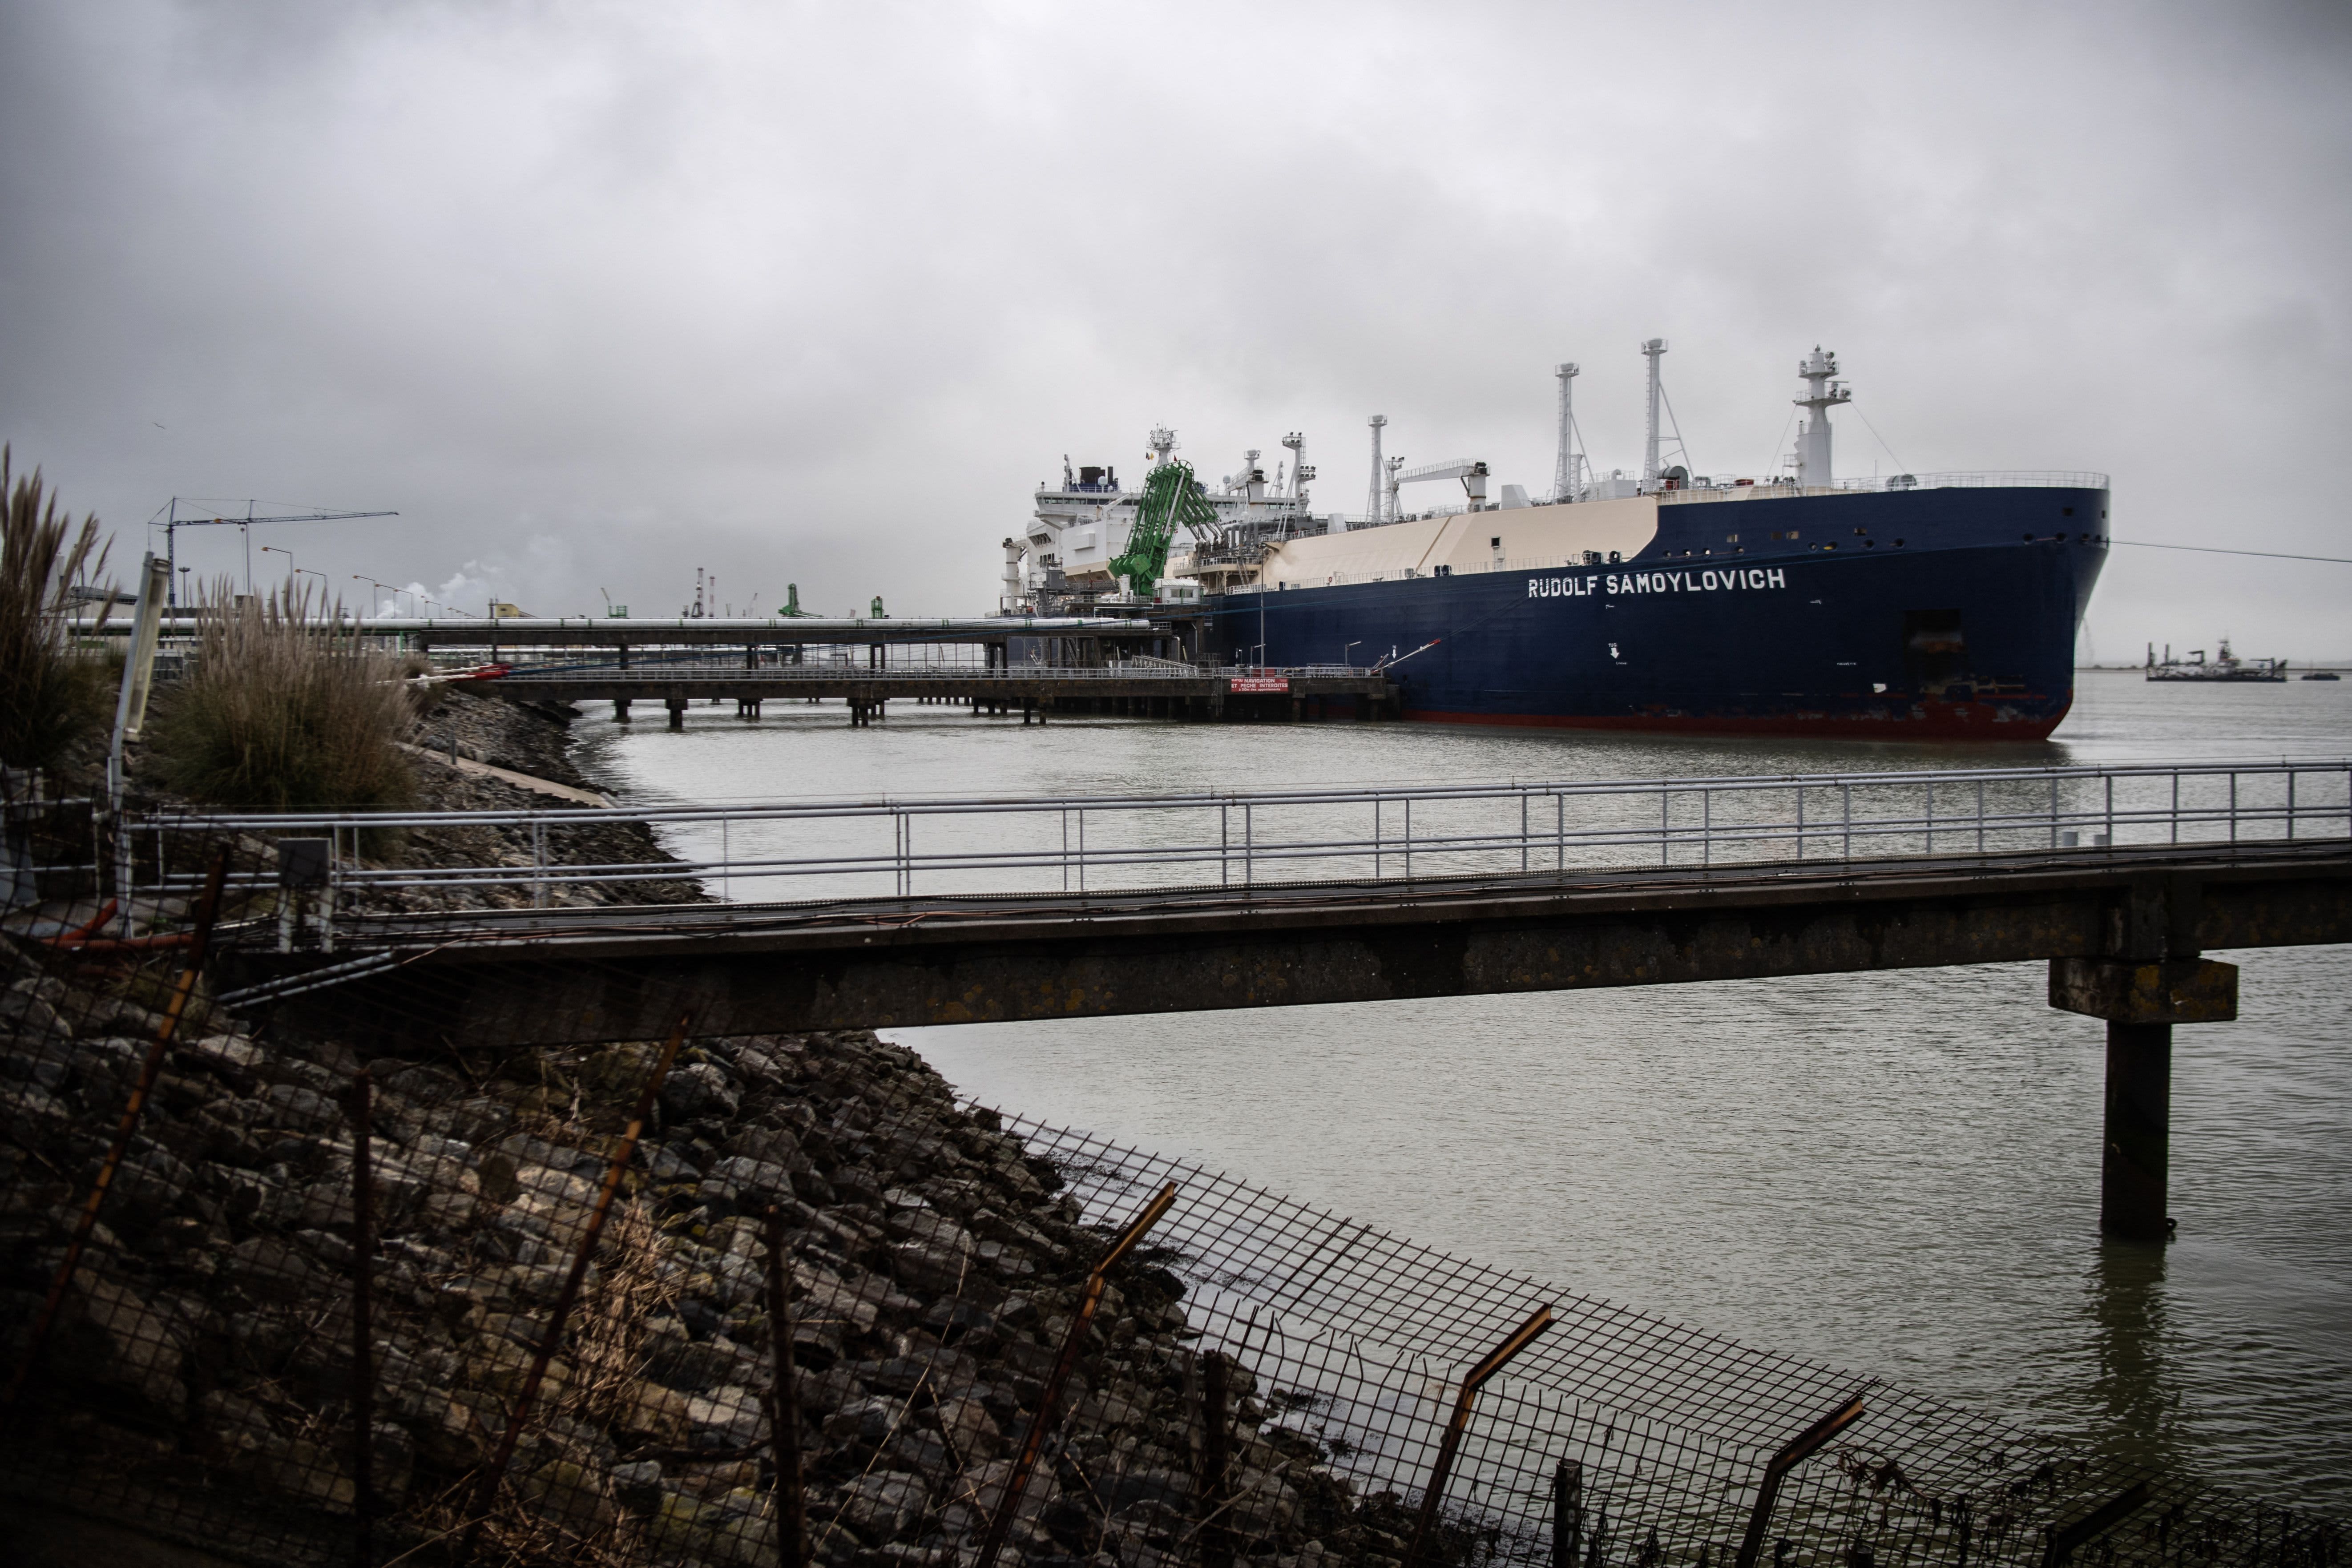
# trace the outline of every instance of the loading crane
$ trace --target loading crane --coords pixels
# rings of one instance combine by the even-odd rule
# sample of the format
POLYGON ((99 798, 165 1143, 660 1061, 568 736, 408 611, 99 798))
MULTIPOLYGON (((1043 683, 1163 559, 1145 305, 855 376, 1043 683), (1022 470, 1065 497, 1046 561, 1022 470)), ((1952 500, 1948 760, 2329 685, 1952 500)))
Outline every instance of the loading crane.
POLYGON ((257 514, 257 500, 247 500, 242 517, 218 510, 203 510, 235 505, 193 498, 173 497, 160 520, 151 517, 149 526, 163 526, 166 532, 166 562, 172 574, 167 578, 167 604, 175 608, 177 583, 175 537, 179 528, 193 526, 236 525, 247 531, 247 575, 248 591, 251 584, 250 526, 258 523, 304 522, 398 516, 394 510, 327 510, 265 515, 257 514), (176 514, 181 504, 192 507, 192 516, 183 519, 176 514))
POLYGON ((1199 542, 1213 537, 1217 522, 1215 509, 1202 493, 1189 463, 1171 458, 1149 471, 1125 551, 1108 564, 1114 578, 1125 580, 1130 592, 1142 598, 1150 599, 1166 567, 1171 547, 1181 524, 1199 542))
MULTIPOLYGON (((1392 466, 1388 483, 1387 519, 1392 521, 1401 516, 1397 495, 1402 485, 1418 481, 1457 479, 1462 481, 1473 510, 1481 509, 1486 501, 1488 465, 1483 460, 1455 459, 1402 471, 1392 466)), ((1391 465, 1401 464, 1402 459, 1391 459, 1391 465)))

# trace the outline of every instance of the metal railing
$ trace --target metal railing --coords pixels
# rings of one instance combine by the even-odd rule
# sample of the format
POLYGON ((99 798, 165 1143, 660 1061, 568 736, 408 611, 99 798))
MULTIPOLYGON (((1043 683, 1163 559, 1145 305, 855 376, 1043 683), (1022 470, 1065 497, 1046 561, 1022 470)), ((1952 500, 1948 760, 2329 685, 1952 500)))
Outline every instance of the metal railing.
POLYGON ((2096 471, 2040 470, 1923 473, 1838 479, 1826 485, 1801 486, 1786 476, 1742 484, 1726 479, 1644 490, 1665 503, 1736 500, 1770 499, 1859 493, 1902 492, 1954 488, 2049 488, 2109 489, 2110 476, 2096 471))
POLYGON ((899 681, 934 680, 941 683, 1001 682, 1043 679, 1080 681, 1189 680, 1277 676, 1297 678, 1366 676, 1378 672, 1370 667, 1330 664, 1272 667, 1181 664, 1164 660, 1134 660, 1094 668, 1021 663, 993 668, 937 664, 869 666, 859 662, 746 665, 721 659, 633 660, 625 666, 614 659, 520 665, 497 679, 505 683, 590 679, 606 676, 649 679, 793 681, 830 682, 865 678, 899 681))
MULTIPOLYGON (((1528 877, 2050 852, 2095 855, 2139 846, 2235 845, 2352 837, 2352 759, 2293 761, 1323 788, 1144 795, 922 797, 512 811, 152 815, 131 821, 140 876, 133 893, 184 897, 202 873, 178 842, 211 842, 226 830, 262 839, 331 839, 328 908, 349 908, 394 890, 495 887, 525 891, 541 906, 582 885, 698 879, 722 900, 772 902, 853 898, 1260 889, 1312 883, 1393 883, 1462 877, 1528 877), (366 856, 389 832, 493 828, 505 837, 500 858, 427 865, 371 864, 366 856), (589 829, 642 823, 676 858, 654 863, 593 858, 589 829)), ((275 871, 258 866, 239 873, 251 885, 276 881, 275 871)))

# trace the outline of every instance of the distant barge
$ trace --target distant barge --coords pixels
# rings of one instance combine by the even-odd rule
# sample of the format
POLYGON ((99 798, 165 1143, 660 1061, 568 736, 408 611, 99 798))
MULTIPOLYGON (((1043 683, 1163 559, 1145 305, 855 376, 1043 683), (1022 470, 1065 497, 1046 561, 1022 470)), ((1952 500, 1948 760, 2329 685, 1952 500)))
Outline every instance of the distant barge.
POLYGON ((2233 653, 2228 637, 2221 638, 2216 655, 2209 661, 2204 649, 2190 650, 2183 658, 2174 659, 2168 644, 2160 661, 2150 644, 2145 678, 2151 681, 2216 683, 2284 683, 2288 679, 2286 660, 2268 658, 2243 659, 2233 653))

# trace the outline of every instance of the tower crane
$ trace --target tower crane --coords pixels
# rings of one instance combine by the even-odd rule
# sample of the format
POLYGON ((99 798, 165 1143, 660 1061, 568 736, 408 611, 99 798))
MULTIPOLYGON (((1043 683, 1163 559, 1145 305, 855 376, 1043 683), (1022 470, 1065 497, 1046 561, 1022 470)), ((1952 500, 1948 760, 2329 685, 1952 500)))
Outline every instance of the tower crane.
POLYGON ((163 526, 166 531, 167 563, 173 568, 167 590, 167 603, 176 609, 176 531, 188 526, 236 525, 247 531, 247 577, 249 589, 251 577, 249 526, 258 523, 302 522, 398 516, 394 510, 326 510, 266 515, 257 514, 257 500, 247 500, 242 517, 212 508, 235 505, 192 498, 173 497, 160 520, 151 517, 149 526, 163 526), (176 514, 183 504, 192 508, 192 516, 183 519, 176 514))

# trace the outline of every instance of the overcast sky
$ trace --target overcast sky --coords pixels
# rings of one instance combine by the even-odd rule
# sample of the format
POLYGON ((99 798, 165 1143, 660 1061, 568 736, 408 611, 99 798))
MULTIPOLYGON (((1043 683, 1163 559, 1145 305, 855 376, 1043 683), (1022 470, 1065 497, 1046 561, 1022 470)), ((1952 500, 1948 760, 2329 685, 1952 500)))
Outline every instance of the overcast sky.
MULTIPOLYGON (((705 565, 735 607, 775 605, 789 580, 822 612, 976 613, 992 605, 1000 550, 1063 455, 1140 474, 1145 430, 1165 421, 1208 476, 1303 430, 1322 509, 1363 509, 1368 413, 1389 415, 1389 449, 1418 461, 1475 456, 1539 494, 1550 482, 1554 361, 1579 359, 1580 421, 1602 469, 1640 463, 1642 338, 1667 337, 1666 385, 1698 472, 1769 472, 1786 447, 1796 359, 1818 342, 1838 351, 1856 400, 1837 420, 1840 471, 2084 468, 2112 472, 2118 538, 2352 557, 2340 447, 2352 411, 2352 26, 2342 4, 2161 5, 1120 4, 171 4, 15 0, 0 12, 0 434, 137 553, 142 522, 174 495, 398 510, 400 518, 261 531, 348 592, 362 571, 477 608, 492 593, 545 615, 596 608, 600 586, 642 613, 675 611, 705 565)), ((2234 632, 2242 653, 2352 658, 2352 566, 2117 550, 2092 610, 2091 647, 2105 659, 2234 632)), ((242 573, 236 529, 183 533, 184 563, 242 573)))

